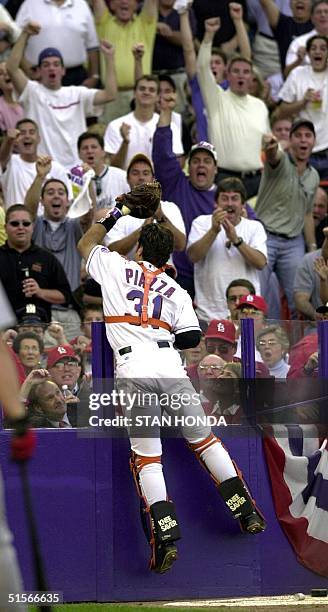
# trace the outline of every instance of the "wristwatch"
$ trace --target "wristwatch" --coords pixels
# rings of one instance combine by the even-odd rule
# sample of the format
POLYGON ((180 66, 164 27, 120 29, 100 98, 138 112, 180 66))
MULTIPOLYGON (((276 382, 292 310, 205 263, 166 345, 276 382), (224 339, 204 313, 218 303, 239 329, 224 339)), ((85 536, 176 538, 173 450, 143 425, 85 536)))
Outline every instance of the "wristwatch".
POLYGON ((233 246, 237 248, 238 248, 242 245, 244 241, 242 237, 237 237, 237 241, 233 243, 233 246))

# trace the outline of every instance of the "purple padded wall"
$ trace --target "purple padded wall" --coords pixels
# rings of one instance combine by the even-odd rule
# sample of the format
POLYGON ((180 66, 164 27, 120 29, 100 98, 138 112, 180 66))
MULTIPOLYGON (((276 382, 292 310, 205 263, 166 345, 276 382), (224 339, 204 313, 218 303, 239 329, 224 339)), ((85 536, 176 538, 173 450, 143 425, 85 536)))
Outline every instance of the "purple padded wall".
MULTIPOLYGON (((237 461, 268 521, 267 532, 258 536, 243 535, 227 513, 213 483, 181 439, 164 440, 164 467, 170 495, 175 501, 182 528, 183 538, 179 544, 179 558, 171 572, 162 576, 147 571, 148 550, 139 520, 139 504, 128 466, 129 445, 127 439, 80 439, 73 430, 39 431, 38 455, 30 463, 30 478, 43 553, 50 589, 63 590, 65 601, 134 601, 290 593, 326 586, 326 579, 316 575, 299 564, 275 517, 265 463, 262 453, 262 440, 243 429, 245 436, 236 438, 236 425, 230 437, 228 429, 218 432, 237 461)), ((27 589, 34 589, 30 551, 22 502, 21 489, 16 466, 7 463, 9 434, 1 432, 1 461, 5 475, 9 521, 14 533, 27 589)))
MULTIPOLYGON (((139 502, 128 466, 129 448, 128 439, 85 438, 73 430, 41 430, 38 434, 38 452, 28 467, 44 560, 50 589, 64 591, 64 601, 137 601, 280 594, 309 591, 316 587, 326 587, 327 581, 299 564, 275 516, 266 465, 263 455, 262 441, 251 428, 233 426, 216 430, 241 469, 268 523, 266 533, 256 536, 241 534, 238 525, 229 516, 212 481, 181 439, 164 440, 163 462, 170 497, 175 501, 184 539, 178 543, 179 558, 171 572, 159 576, 147 570, 149 552, 139 519, 139 502)), ((9 522, 14 532, 26 588, 34 591, 31 556, 17 467, 8 462, 9 433, 0 431, 0 460, 5 478, 9 522)), ((102 324, 93 324, 94 358, 93 373, 98 380, 103 372, 109 377, 112 363, 110 354, 105 355, 107 342, 102 324)))

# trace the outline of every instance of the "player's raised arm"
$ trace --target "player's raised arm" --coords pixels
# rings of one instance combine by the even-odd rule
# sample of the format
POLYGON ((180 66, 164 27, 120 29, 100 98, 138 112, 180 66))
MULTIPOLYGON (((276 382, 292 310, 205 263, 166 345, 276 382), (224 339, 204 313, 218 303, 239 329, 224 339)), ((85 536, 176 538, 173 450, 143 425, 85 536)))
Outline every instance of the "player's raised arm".
POLYGON ((98 245, 101 245, 105 236, 114 226, 118 219, 122 217, 125 214, 129 214, 130 211, 124 206, 122 206, 122 210, 116 206, 110 211, 105 216, 90 227, 78 242, 77 247, 79 252, 84 259, 87 260, 93 248, 98 245))
POLYGON ((160 203, 161 191, 160 184, 156 181, 139 185, 130 192, 122 195, 116 198, 117 206, 112 209, 102 219, 91 226, 78 243, 77 247, 82 257, 87 260, 93 248, 98 245, 101 245, 105 236, 112 228, 121 216, 129 214, 138 218, 147 218, 153 216, 160 203))

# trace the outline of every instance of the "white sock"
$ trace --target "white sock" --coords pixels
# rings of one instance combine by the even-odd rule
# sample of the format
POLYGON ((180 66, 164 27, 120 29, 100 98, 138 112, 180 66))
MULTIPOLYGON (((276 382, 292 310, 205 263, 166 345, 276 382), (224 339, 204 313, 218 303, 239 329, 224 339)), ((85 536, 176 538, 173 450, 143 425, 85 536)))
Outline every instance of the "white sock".
POLYGON ((237 476, 237 473, 232 461, 228 453, 218 441, 217 443, 213 444, 203 451, 200 455, 209 470, 214 477, 220 482, 222 482, 230 478, 237 476))
POLYGON ((165 500, 166 502, 167 496, 166 485, 165 483, 162 464, 158 463, 153 463, 144 466, 141 470, 139 474, 140 481, 142 492, 146 499, 149 506, 150 506, 156 502, 165 500))

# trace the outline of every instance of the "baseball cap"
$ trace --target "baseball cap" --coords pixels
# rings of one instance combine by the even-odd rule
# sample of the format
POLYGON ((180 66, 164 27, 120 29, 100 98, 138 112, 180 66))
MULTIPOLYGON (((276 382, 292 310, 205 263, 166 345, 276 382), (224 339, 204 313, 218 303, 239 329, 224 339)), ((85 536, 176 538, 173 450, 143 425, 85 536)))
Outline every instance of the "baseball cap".
POLYGON ((232 344, 236 342, 235 335, 235 326, 231 321, 222 319, 224 320, 212 320, 209 324, 208 328, 205 334, 205 340, 211 338, 217 338, 223 340, 232 344))
POLYGON ((73 349, 70 345, 58 345, 58 346, 50 350, 48 354, 47 363, 47 368, 53 367, 57 362, 66 357, 74 358, 78 361, 77 355, 73 349))
POLYGON ((56 48, 49 47, 42 50, 39 55, 38 60, 38 66, 40 66, 43 60, 50 57, 58 57, 61 61, 64 66, 64 64, 63 57, 60 51, 56 48))
POLYGON ((243 296, 240 298, 239 303, 236 308, 239 309, 243 308, 245 306, 252 306, 256 309, 261 311, 265 314, 267 314, 268 308, 267 304, 265 300, 262 296, 258 295, 254 295, 248 294, 250 295, 243 296))
POLYGON ((323 314, 328 313, 328 302, 320 306, 316 309, 316 312, 319 313, 323 314))
POLYGON ((132 166, 132 165, 138 162, 143 162, 149 165, 154 176, 154 169, 153 164, 149 157, 142 153, 137 153, 139 154, 134 155, 129 162, 127 169, 127 176, 132 166))
POLYGON ((47 314, 44 309, 38 307, 34 304, 26 304, 26 306, 17 310, 16 313, 18 325, 45 325, 48 321, 47 314))
POLYGON ((316 135, 315 130, 314 124, 309 120, 305 119, 297 119, 292 125, 290 129, 290 135, 294 132, 300 127, 303 126, 307 127, 311 130, 314 135, 316 135))
POLYGON ((191 147, 189 155, 189 162, 191 158, 197 151, 202 150, 204 150, 211 154, 216 164, 217 162, 217 153, 213 145, 212 144, 205 141, 201 141, 191 147))

